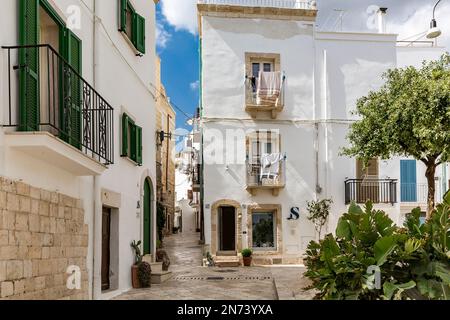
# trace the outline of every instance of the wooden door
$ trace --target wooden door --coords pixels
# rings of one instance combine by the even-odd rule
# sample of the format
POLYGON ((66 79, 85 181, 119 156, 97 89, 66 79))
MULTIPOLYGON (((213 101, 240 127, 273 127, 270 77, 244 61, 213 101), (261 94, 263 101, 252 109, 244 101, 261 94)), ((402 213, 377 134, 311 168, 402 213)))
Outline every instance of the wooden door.
POLYGON ((236 251, 235 241, 236 237, 236 211, 234 207, 227 206, 225 207, 221 207, 219 217, 220 221, 220 251, 236 251))
POLYGON ((375 203, 380 203, 380 194, 379 173, 379 163, 378 159, 370 159, 365 167, 363 161, 357 159, 357 177, 358 181, 356 186, 357 194, 357 203, 365 203, 369 200, 375 203))
POLYGON ((110 287, 110 246, 111 224, 111 209, 103 208, 102 219, 102 251, 101 278, 102 290, 108 290, 110 287))
POLYGON ((147 179, 144 184, 144 227, 143 225, 144 233, 144 255, 151 254, 152 242, 152 209, 151 211, 152 205, 152 189, 149 181, 147 179))

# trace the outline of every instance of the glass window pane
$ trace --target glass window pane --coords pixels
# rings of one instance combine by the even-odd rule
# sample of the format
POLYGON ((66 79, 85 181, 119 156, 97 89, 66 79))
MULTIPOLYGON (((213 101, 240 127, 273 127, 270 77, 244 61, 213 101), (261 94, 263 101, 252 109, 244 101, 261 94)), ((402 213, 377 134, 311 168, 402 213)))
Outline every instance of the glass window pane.
POLYGON ((259 77, 260 65, 259 63, 253 63, 252 66, 253 77, 259 77))
POLYGON ((273 143, 270 142, 266 143, 266 152, 267 154, 271 154, 272 152, 272 144, 273 143))
POLYGON ((273 249, 277 246, 275 245, 274 218, 274 213, 252 213, 252 232, 253 248, 258 249, 273 249))
POLYGON ((264 72, 270 72, 272 71, 271 64, 272 63, 264 63, 264 67, 262 68, 264 68, 264 72))

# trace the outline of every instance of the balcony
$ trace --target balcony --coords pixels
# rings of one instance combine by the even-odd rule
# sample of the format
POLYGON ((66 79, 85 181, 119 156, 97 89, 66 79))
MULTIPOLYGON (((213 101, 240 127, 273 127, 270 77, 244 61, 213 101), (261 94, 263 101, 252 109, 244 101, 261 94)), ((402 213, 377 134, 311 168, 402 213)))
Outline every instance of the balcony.
POLYGON ((63 58, 49 45, 36 45, 34 46, 15 46, 1 47, 7 51, 7 58, 8 68, 6 80, 8 84, 8 105, 6 121, 3 125, 6 130, 6 137, 5 144, 9 147, 23 152, 59 167, 78 176, 99 175, 114 161, 114 137, 113 121, 114 113, 113 109, 87 81, 81 77, 67 61, 63 58), (17 57, 20 57, 21 65, 19 65, 17 57))
POLYGON ((246 182, 247 180, 246 188, 252 195, 256 195, 258 190, 268 190, 272 191, 273 196, 279 196, 279 191, 285 187, 286 157, 284 157, 281 161, 277 161, 276 163, 264 165, 260 161, 256 161, 256 163, 250 163, 249 159, 246 162, 247 171, 247 175, 246 182))
MULTIPOLYGON (((428 184, 424 183, 400 183, 400 202, 404 204, 413 204, 426 205, 428 196, 428 184)), ((441 187, 439 182, 435 182, 435 199, 438 203, 442 199, 443 195, 441 193, 441 187)))
POLYGON ((345 181, 345 202, 347 205, 353 202, 360 204, 365 204, 368 200, 375 204, 395 204, 397 201, 397 180, 391 179, 378 179, 368 178, 366 179, 350 179, 345 181))
POLYGON ((314 5, 313 1, 309 1, 283 0, 198 0, 198 4, 211 5, 239 6, 250 7, 260 7, 275 8, 292 9, 315 10, 316 8, 314 5))
POLYGON ((283 111, 285 96, 285 75, 279 72, 261 72, 260 77, 246 77, 245 85, 246 95, 246 102, 245 109, 254 119, 258 113, 270 113, 272 119, 276 119, 279 112, 283 111), (261 84, 263 78, 265 74, 274 75, 278 78, 275 79, 278 83, 271 87, 266 85, 261 84))
POLYGON ((201 190, 201 166, 202 165, 198 164, 193 168, 195 168, 192 177, 192 186, 193 192, 200 192, 201 190))

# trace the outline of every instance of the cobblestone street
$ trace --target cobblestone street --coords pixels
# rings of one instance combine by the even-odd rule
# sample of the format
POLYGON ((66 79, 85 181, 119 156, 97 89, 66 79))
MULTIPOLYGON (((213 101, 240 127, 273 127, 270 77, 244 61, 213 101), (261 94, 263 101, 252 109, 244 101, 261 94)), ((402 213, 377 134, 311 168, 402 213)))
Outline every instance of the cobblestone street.
POLYGON ((151 288, 145 289, 134 289, 114 299, 121 300, 255 300, 298 299, 311 299, 311 293, 305 293, 301 288, 307 285, 301 277, 304 268, 298 267, 262 267, 240 268, 206 268, 201 266, 202 256, 201 247, 198 243, 198 233, 193 234, 177 234, 165 238, 165 247, 171 259, 170 269, 173 273, 173 277, 168 281, 160 285, 153 284, 151 288))

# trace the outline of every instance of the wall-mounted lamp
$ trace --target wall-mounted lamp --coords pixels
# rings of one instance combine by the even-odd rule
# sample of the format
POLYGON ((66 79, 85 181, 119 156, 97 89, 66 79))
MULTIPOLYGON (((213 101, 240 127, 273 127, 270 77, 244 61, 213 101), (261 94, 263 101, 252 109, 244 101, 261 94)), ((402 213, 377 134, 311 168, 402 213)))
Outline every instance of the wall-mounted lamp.
POLYGON ((137 207, 135 208, 140 209, 141 207, 141 205, 139 199, 137 202, 137 207))
POLYGON ((171 132, 167 133, 163 131, 161 131, 157 134, 159 134, 159 139, 161 143, 164 142, 165 138, 167 138, 171 140, 172 138, 172 134, 171 132))

